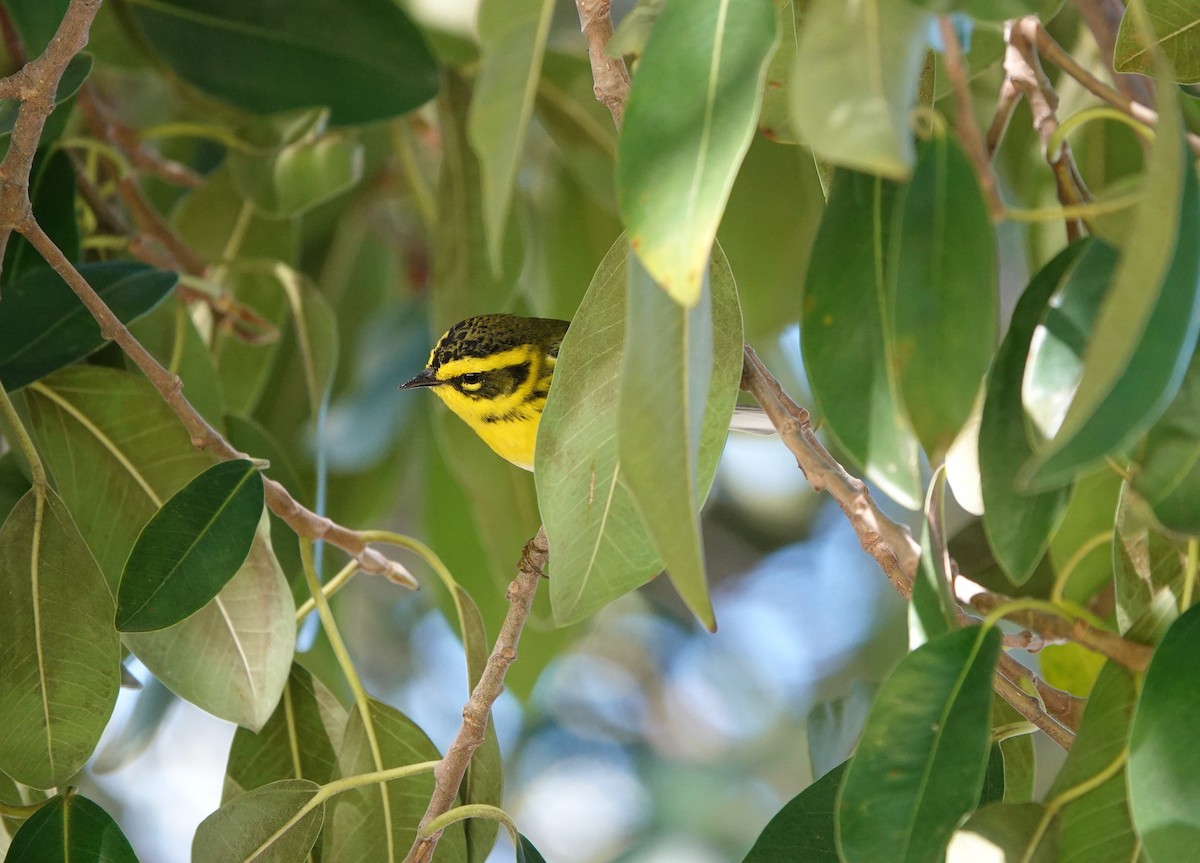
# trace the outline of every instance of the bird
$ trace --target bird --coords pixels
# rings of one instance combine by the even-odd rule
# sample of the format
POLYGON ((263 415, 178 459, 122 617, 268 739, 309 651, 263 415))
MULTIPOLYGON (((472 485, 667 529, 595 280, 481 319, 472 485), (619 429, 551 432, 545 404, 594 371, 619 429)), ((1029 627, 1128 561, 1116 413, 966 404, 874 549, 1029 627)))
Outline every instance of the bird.
POLYGON ((425 368, 399 389, 428 387, 497 454, 519 467, 532 471, 538 425, 544 408, 560 346, 569 326, 568 321, 503 314, 488 314, 471 317, 454 324, 435 344, 425 368))
MULTIPOLYGON (((400 390, 428 387, 496 453, 516 466, 532 471, 538 426, 544 409, 560 347, 569 326, 568 321, 503 314, 485 314, 461 320, 446 331, 433 347, 425 368, 400 386, 400 390)), ((738 407, 730 428, 754 434, 771 434, 774 430, 760 409, 738 407)))

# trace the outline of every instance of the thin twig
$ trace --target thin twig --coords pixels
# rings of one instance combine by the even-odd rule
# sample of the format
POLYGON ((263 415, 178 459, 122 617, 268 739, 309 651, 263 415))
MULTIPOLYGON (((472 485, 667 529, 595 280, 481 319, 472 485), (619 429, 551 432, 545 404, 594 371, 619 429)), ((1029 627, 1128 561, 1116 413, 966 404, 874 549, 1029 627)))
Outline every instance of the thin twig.
MULTIPOLYGON (((517 646, 548 559, 548 549, 545 531, 544 527, 525 545, 518 567, 518 575, 509 585, 506 595, 509 606, 499 634, 479 681, 475 686, 463 711, 463 719, 455 738, 435 772, 435 789, 421 823, 421 828, 452 808, 474 751, 483 743, 492 706, 503 690, 504 678, 508 668, 517 656, 517 646)), ((405 863, 428 863, 441 836, 439 831, 424 839, 418 837, 405 859, 405 863)))
MULTIPOLYGON (((1022 609, 1005 615, 1006 619, 1035 631, 1050 640, 1072 641, 1098 653, 1136 672, 1145 671, 1153 655, 1153 649, 1146 645, 1125 639, 1115 633, 1097 628, 1081 618, 1070 620, 1050 614, 1022 609)), ((982 613, 986 614, 1011 601, 1011 597, 985 592, 971 596, 971 605, 982 613)))
MULTIPOLYGON (((1125 11, 1125 5, 1119 0, 1072 0, 1079 10, 1086 25, 1096 42, 1103 60, 1110 69, 1114 67, 1116 36, 1119 25, 1125 11)), ((1131 99, 1151 107, 1154 103, 1154 94, 1147 79, 1137 75, 1116 73, 1114 68, 1113 79, 1118 90, 1131 99)))

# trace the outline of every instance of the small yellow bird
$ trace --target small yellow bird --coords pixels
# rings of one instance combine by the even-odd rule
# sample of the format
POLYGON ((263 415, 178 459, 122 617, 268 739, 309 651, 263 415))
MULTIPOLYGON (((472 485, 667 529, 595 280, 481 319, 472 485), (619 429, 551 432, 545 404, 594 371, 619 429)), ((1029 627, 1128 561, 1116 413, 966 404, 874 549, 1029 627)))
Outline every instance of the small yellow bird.
MULTIPOLYGON (((489 314, 466 319, 452 326, 435 344, 425 369, 399 388, 431 387, 436 395, 500 456, 519 467, 532 471, 537 433, 560 347, 569 325, 563 320, 524 317, 508 314, 489 314)), ((758 435, 775 432, 760 408, 737 407, 729 428, 758 435)))
POLYGON ((426 368, 399 388, 432 387, 435 394, 498 454, 519 467, 532 471, 537 432, 560 346, 569 325, 566 321, 501 314, 491 314, 469 318, 454 325, 440 338, 431 353, 426 368))

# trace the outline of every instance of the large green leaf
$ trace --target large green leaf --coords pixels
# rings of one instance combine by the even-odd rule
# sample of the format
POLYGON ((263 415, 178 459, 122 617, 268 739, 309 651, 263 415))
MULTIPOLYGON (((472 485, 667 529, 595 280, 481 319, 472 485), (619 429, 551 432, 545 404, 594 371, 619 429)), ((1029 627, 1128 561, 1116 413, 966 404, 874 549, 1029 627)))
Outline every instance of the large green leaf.
POLYGON ((62 500, 51 490, 30 489, 12 509, 0 531, 0 649, 0 769, 18 781, 41 789, 62 785, 80 770, 94 749, 112 711, 119 686, 120 647, 112 622, 113 602, 102 575, 62 500))
MULTIPOLYGON (((167 499, 212 463, 212 458, 196 450, 173 413, 144 378, 107 368, 78 366, 64 369, 27 389, 26 402, 44 460, 85 541, 113 589, 140 529, 167 499)), ((274 710, 291 664, 295 632, 294 607, 286 581, 273 554, 264 522, 244 566, 213 601, 185 621, 159 632, 125 635, 126 644, 160 680, 179 695, 222 718, 259 729, 274 710)))
POLYGON ((22 44, 27 56, 31 58, 38 56, 44 51, 63 19, 70 0, 12 0, 5 5, 20 35, 22 44))
POLYGON ((124 632, 162 629, 184 620, 212 600, 244 563, 255 536, 255 528, 263 514, 264 488, 256 467, 249 460, 239 459, 218 463, 197 476, 163 504, 139 534, 125 565, 117 594, 117 627, 124 632))
POLYGON ((1136 459, 1133 487, 1149 504, 1159 522, 1171 531, 1200 535, 1200 352, 1196 352, 1173 401, 1156 424, 1151 428, 1136 459))
MULTIPOLYGON (((435 781, 430 773, 346 791, 336 798, 323 835, 323 858, 330 861, 353 860, 390 861, 397 863, 405 856, 415 837, 418 823, 428 804, 435 781), (391 840, 387 836, 383 809, 386 798, 390 812, 391 840)), ((440 755, 423 731, 408 718, 391 707, 371 698, 370 709, 384 769, 439 759, 440 755)), ((371 772, 376 768, 361 717, 356 707, 351 712, 344 739, 338 754, 338 775, 344 777, 371 772)), ((462 821, 447 828, 438 846, 438 859, 459 863, 467 860, 467 847, 462 821)))
POLYGON ((322 785, 331 779, 336 763, 336 755, 347 718, 346 710, 320 681, 299 665, 293 664, 278 707, 258 733, 242 727, 235 732, 227 763, 222 795, 223 803, 253 789, 284 779, 304 779, 322 785))
MULTIPOLYGON (((618 448, 618 410, 625 338, 628 247, 623 237, 615 244, 601 264, 561 346, 554 381, 539 429, 535 474, 539 502, 552 550, 550 592, 555 620, 561 624, 580 620, 610 601, 640 585, 661 569, 655 546, 623 478, 618 448)), ((700 436, 698 476, 694 489, 700 501, 707 495, 728 428, 731 395, 741 372, 740 330, 733 279, 719 247, 711 265, 710 283, 713 299, 713 379, 700 436)))
POLYGON ((1153 28, 1153 36, 1143 33, 1137 25, 1137 16, 1127 10, 1118 29, 1113 55, 1113 64, 1116 72, 1155 75, 1154 55, 1159 49, 1170 62, 1174 80, 1180 83, 1192 84, 1200 82, 1200 9, 1193 3, 1170 0, 1141 0, 1153 28))
POLYGON ((1139 841, 1131 824, 1124 767, 1113 772, 1112 766, 1123 757, 1137 695, 1136 680, 1130 671, 1110 661, 1104 666, 1091 691, 1085 712, 1067 759, 1046 795, 1047 802, 1063 797, 1068 799, 1059 811, 1059 862, 1064 863, 1125 863, 1136 859, 1139 841))
POLYGON ((138 858, 118 825, 108 813, 94 802, 69 789, 65 793, 47 802, 25 822, 14 837, 5 859, 7 863, 138 863, 138 858))
POLYGON ((498 272, 502 267, 504 238, 526 132, 532 114, 554 6, 553 0, 486 0, 479 5, 478 19, 481 59, 468 116, 468 135, 481 167, 484 224, 491 267, 498 272))
POLYGON ((821 414, 838 443, 884 492, 908 509, 919 509, 922 500, 917 443, 901 405, 890 355, 890 302, 886 280, 888 248, 891 236, 894 183, 848 170, 841 170, 835 175, 828 203, 816 238, 805 282, 801 314, 801 343, 807 376, 821 414))
POLYGON ((998 264, 995 234, 970 161, 954 138, 946 134, 923 144, 912 179, 902 190, 896 204, 896 223, 889 251, 894 281, 892 304, 893 349, 900 389, 913 427, 931 462, 940 462, 970 414, 993 351, 998 333, 998 264))
POLYGON ((839 786, 849 763, 844 762, 819 778, 791 800, 771 818, 742 863, 777 863, 784 860, 802 860, 806 863, 839 863, 835 837, 835 805, 839 786))
POLYGON ((777 30, 779 37, 768 64, 761 108, 758 120, 759 131, 769 140, 782 143, 802 143, 802 138, 798 126, 793 116, 793 108, 796 97, 793 92, 792 79, 796 72, 799 55, 799 35, 802 29, 809 0, 778 0, 774 5, 777 30))
POLYGON ((1027 435, 1037 432, 1028 427, 1021 395, 1026 363, 1037 325, 1046 312, 1048 302, 1085 246, 1074 244, 1055 257, 1030 282, 1015 308, 1006 334, 994 358, 988 377, 979 435, 979 470, 985 508, 983 518, 989 544, 997 560, 1013 583, 1019 586, 1029 580, 1045 552, 1070 497, 1070 487, 1034 494, 1023 493, 1015 484, 1018 471, 1034 452, 1027 435))
POLYGON ((793 96, 793 118, 808 145, 821 160, 901 180, 909 174, 915 159, 910 114, 916 98, 917 86, 926 49, 926 32, 932 17, 908 3, 891 0, 862 0, 850 4, 840 0, 810 0, 790 86, 793 96))
MULTIPOLYGON (((691 610, 712 631, 716 626, 706 581, 699 516, 697 464, 701 427, 712 381, 714 338, 711 291, 705 278, 698 303, 690 309, 681 307, 664 295, 637 259, 630 257, 626 311, 626 341, 618 398, 618 453, 624 478, 672 581, 691 610)), ((736 390, 727 400, 731 412, 736 390)))
MULTIPOLYGON (((0 380, 8 390, 17 389, 93 352, 106 343, 98 324, 75 294, 56 273, 48 268, 32 268, 21 279, 4 287, 0 299, 0 380)), ((80 265, 80 271, 118 318, 127 323, 152 309, 171 291, 177 280, 177 275, 128 261, 80 265)))
POLYGON ((675 0, 667 5, 650 35, 630 92, 619 142, 617 178, 618 200, 630 245, 652 277, 677 303, 690 308, 699 301, 702 283, 718 225, 738 169, 755 128, 766 66, 775 41, 775 22, 770 0, 743 0, 731 11, 731 0, 675 0))
POLYGON ((184 80, 209 94, 251 112, 266 114, 321 105, 330 107, 330 122, 336 126, 372 122, 399 116, 429 100, 436 93, 437 69, 420 32, 399 6, 386 0, 358 0, 350 8, 335 0, 296 0, 286 3, 244 3, 237 0, 125 0, 134 20, 155 52, 184 80))
POLYGON ((305 779, 284 779, 249 791, 226 803, 198 826, 193 840, 192 863, 289 863, 307 858, 319 835, 325 818, 325 803, 308 806, 320 789, 318 785, 305 779))
POLYGON ((905 863, 942 861, 948 839, 961 817, 974 808, 979 798, 990 748, 989 719, 992 674, 1000 648, 1000 632, 975 626, 957 630, 926 643, 905 657, 881 687, 844 780, 838 802, 838 847, 846 863, 887 860, 905 863))
POLYGON ((985 806, 973 812, 956 832, 946 863, 973 863, 981 859, 995 860, 1000 863, 1059 863, 1057 821, 1051 815, 1048 827, 1042 827, 1047 815, 1046 809, 1042 804, 1028 802, 1016 803, 1002 802, 985 806))
POLYGON ((1086 338, 1082 372, 1062 423, 1039 453, 1030 480, 1033 486, 1048 487, 1066 482, 1082 468, 1128 446, 1158 419, 1178 390, 1200 334, 1200 192, 1182 131, 1178 103, 1170 86, 1160 88, 1161 118, 1148 164, 1144 190, 1112 280, 1086 338))
POLYGON ((1149 858, 1156 863, 1191 859, 1200 843, 1200 788, 1194 780, 1200 773, 1200 751, 1193 743, 1196 715, 1196 694, 1200 689, 1200 663, 1195 662, 1200 648, 1200 604, 1189 609, 1172 625, 1160 643, 1147 670, 1132 725, 1128 768, 1129 797, 1133 820, 1149 858))
MULTIPOLYGON (((76 221, 75 196, 75 169, 70 157, 65 150, 54 150, 48 154, 40 149, 34 158, 29 181, 29 193, 35 219, 68 260, 75 261, 79 258, 79 230, 76 221)), ((7 287, 30 270, 49 266, 35 249, 20 234, 13 234, 6 248, 0 278, 0 284, 7 287)))

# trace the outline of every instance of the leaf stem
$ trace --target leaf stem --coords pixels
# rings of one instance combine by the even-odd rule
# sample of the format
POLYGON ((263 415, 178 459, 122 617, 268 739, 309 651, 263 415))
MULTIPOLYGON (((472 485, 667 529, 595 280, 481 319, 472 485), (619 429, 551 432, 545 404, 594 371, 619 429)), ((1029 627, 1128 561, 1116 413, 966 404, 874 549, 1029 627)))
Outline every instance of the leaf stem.
MULTIPOLYGON (((326 600, 334 595, 360 570, 357 560, 351 560, 333 577, 320 586, 326 600)), ((296 610, 296 616, 297 624, 301 622, 316 608, 316 600, 311 596, 296 610)))
POLYGON ((1187 544, 1187 555, 1183 586, 1180 598, 1180 613, 1187 611, 1192 604, 1196 586, 1198 563, 1200 563, 1200 541, 1195 537, 1189 537, 1187 544))
POLYGON ((22 422, 4 387, 0 383, 0 417, 4 422, 13 436, 16 444, 26 459, 30 467, 35 488, 42 494, 48 485, 45 469, 31 437, 22 422))
MULTIPOLYGON (((370 709, 369 698, 361 682, 332 613, 315 571, 311 541, 301 538, 299 545, 303 570, 311 595, 332 649, 344 676, 352 692, 363 726, 376 770, 384 770, 382 757, 370 709)), ((395 851, 389 795, 386 784, 380 784, 380 789, 388 862, 395 861, 395 851)))
POLYGON ((433 834, 444 829, 450 825, 469 818, 482 818, 497 821, 504 825, 508 831, 514 845, 518 845, 519 839, 518 832, 515 822, 510 815, 501 808, 487 804, 467 804, 449 810, 423 826, 418 832, 418 839, 426 839, 433 834))

